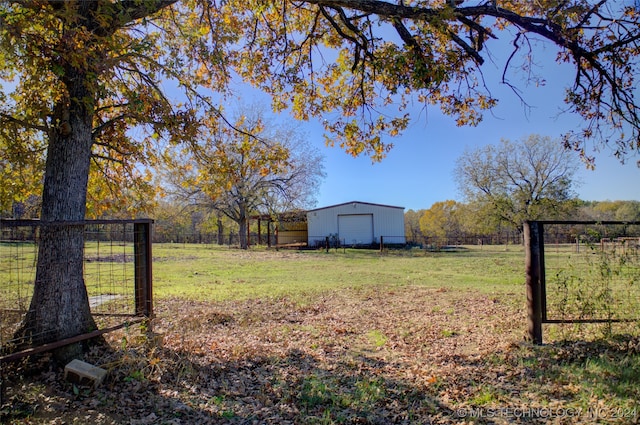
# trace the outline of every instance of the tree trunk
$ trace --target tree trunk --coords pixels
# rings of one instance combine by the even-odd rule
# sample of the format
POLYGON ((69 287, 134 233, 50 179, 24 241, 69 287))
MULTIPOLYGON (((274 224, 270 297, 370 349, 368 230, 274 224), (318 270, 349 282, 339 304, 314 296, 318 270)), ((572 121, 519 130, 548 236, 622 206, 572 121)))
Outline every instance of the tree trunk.
POLYGON ((239 228, 239 244, 241 249, 248 249, 247 231, 248 221, 245 215, 243 215, 239 218, 238 222, 239 228))
POLYGON ((217 241, 218 245, 224 245, 223 224, 221 219, 218 215, 217 222, 217 241))
MULTIPOLYGON (((34 290, 29 311, 25 318, 20 334, 35 346, 82 334, 96 328, 90 309, 87 292, 83 276, 84 227, 77 223, 85 218, 87 188, 92 145, 92 128, 93 108, 87 105, 86 99, 91 97, 81 76, 73 87, 68 84, 70 102, 61 102, 54 108, 54 128, 50 131, 43 192, 41 217, 42 223, 34 290)), ((64 362, 80 354, 82 348, 79 343, 56 350, 54 354, 57 360, 64 362)))

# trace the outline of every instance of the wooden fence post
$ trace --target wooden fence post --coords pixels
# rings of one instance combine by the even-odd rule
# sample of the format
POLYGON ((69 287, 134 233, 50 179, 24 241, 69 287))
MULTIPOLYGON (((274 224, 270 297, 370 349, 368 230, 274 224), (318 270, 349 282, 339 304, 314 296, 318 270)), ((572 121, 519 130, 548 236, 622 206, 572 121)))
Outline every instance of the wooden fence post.
POLYGON ((262 219, 258 218, 258 238, 257 245, 262 245, 261 230, 261 220, 262 219))
POLYGON ((524 223, 524 228, 526 283, 527 309, 528 316, 527 335, 527 339, 538 345, 542 344, 543 296, 542 280, 544 276, 542 271, 543 261, 543 235, 543 224, 535 221, 528 221, 524 223))
POLYGON ((271 219, 270 217, 267 223, 267 245, 270 249, 271 245, 271 219))

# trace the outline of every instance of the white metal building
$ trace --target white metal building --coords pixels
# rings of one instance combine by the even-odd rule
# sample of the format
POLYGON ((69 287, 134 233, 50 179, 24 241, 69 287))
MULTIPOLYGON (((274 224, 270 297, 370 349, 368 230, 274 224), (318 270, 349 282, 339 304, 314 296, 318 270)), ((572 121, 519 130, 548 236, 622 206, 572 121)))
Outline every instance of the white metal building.
POLYGON ((341 244, 350 245, 363 245, 378 244, 382 236, 385 244, 405 244, 404 213, 404 208, 400 207, 353 201, 345 203, 307 211, 308 245, 312 246, 323 244, 327 237, 338 238, 341 244))

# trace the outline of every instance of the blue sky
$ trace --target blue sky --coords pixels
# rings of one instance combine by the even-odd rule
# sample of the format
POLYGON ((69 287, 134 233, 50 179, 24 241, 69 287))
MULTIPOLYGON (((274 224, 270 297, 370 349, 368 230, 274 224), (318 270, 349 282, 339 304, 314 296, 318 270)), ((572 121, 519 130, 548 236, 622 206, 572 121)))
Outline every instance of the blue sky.
MULTIPOLYGON (((570 65, 560 65, 555 62, 556 48, 549 43, 538 41, 533 43, 535 64, 532 71, 545 79, 545 84, 540 86, 528 85, 522 70, 510 70, 507 74, 508 81, 520 90, 520 96, 529 104, 527 109, 512 89, 501 83, 504 62, 511 52, 511 36, 503 32, 481 52, 486 61, 482 67, 484 79, 494 97, 499 98, 499 105, 491 112, 485 113, 483 121, 476 127, 457 127, 454 118, 442 114, 436 105, 425 110, 421 105, 410 111, 412 120, 409 128, 399 137, 388 139, 394 146, 385 159, 374 164, 368 156, 353 158, 338 147, 329 148, 324 145, 323 129, 319 121, 298 122, 299 129, 323 155, 326 175, 317 196, 317 208, 352 201, 370 202, 403 207, 407 210, 428 209, 436 202, 448 200, 464 201, 454 179, 455 162, 465 150, 497 143, 503 138, 515 141, 537 134, 559 140, 562 134, 581 127, 580 116, 560 112, 567 107, 563 101, 565 91, 576 74, 570 65)), ((591 170, 581 165, 574 179, 576 193, 580 199, 591 201, 616 200, 640 200, 640 169, 636 164, 640 157, 636 155, 628 159, 624 165, 604 147, 600 152, 595 152, 597 169, 591 170)), ((268 107, 270 98, 240 84, 235 89, 242 97, 242 102, 258 101, 268 107)), ((291 117, 284 113, 278 119, 293 121, 291 117)))
MULTIPOLYGON (((495 64, 488 61, 483 68, 486 81, 492 92, 500 101, 499 106, 491 113, 486 114, 478 127, 457 127, 453 118, 442 115, 436 105, 424 111, 421 106, 412 111, 412 125, 402 136, 389 139, 395 146, 385 159, 375 164, 366 156, 355 158, 348 155, 338 147, 330 148, 324 146, 322 126, 317 122, 300 123, 300 128, 325 157, 326 176, 319 190, 316 206, 320 207, 352 201, 370 202, 404 207, 408 209, 428 209, 433 203, 450 199, 464 201, 454 180, 454 168, 457 159, 465 150, 499 142, 503 138, 517 140, 536 134, 559 140, 562 133, 580 126, 580 118, 566 113, 559 114, 563 106, 564 88, 575 74, 570 67, 562 67, 553 61, 554 52, 544 52, 546 68, 538 70, 546 80, 546 85, 528 88, 518 73, 511 73, 510 80, 522 90, 521 94, 531 108, 526 110, 520 99, 509 88, 500 84, 501 64, 497 58, 495 64)), ((596 168, 593 172, 582 165, 574 179, 579 183, 575 188, 579 198, 585 200, 640 200, 640 169, 636 164, 638 157, 632 157, 623 166, 607 149, 596 153, 596 168)))
MULTIPOLYGON (((563 132, 575 127, 580 123, 576 118, 568 115, 556 117, 556 111, 562 104, 547 105, 542 102, 545 96, 537 97, 541 103, 530 101, 536 108, 527 114, 514 94, 514 99, 504 98, 492 117, 489 113, 478 127, 457 127, 451 117, 444 116, 434 107, 416 118, 409 129, 400 137, 393 140, 394 147, 385 159, 375 164, 367 157, 353 158, 338 148, 328 148, 323 145, 320 126, 314 123, 308 124, 310 138, 325 156, 325 170, 327 175, 321 186, 318 197, 318 206, 325 206, 354 200, 400 206, 410 209, 426 209, 436 202, 450 199, 463 201, 454 178, 455 162, 465 150, 499 142, 503 138, 517 141, 534 133, 558 139, 563 132)), ((640 169, 636 165, 637 158, 632 158, 623 165, 606 150, 596 153, 596 169, 592 171, 581 165, 575 178, 578 197, 584 200, 640 200, 640 169)))

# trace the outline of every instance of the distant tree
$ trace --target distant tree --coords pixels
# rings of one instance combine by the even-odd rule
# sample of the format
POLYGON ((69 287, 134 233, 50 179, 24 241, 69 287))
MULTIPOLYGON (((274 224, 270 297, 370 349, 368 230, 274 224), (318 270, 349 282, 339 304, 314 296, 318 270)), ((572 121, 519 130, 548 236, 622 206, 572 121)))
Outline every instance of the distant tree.
POLYGON ((189 224, 191 214, 183 206, 173 202, 170 198, 164 197, 158 201, 154 207, 152 212, 154 219, 154 239, 163 242, 181 242, 183 235, 189 232, 190 222, 189 224))
POLYGON ((640 221, 640 201, 623 201, 619 207, 616 212, 615 219, 619 221, 640 221))
POLYGON ((427 237, 436 239, 440 244, 444 244, 448 238, 455 238, 461 236, 461 224, 459 214, 460 204, 452 200, 449 200, 441 202, 437 202, 424 212, 420 219, 420 231, 427 237))
POLYGON ((422 239, 422 234, 420 228, 420 217, 424 214, 424 210, 419 210, 415 211, 412 209, 410 209, 404 214, 405 230, 406 241, 417 242, 422 239))
POLYGON ((462 230, 466 235, 478 236, 498 234, 501 229, 501 223, 495 216, 491 214, 491 208, 487 203, 472 202, 468 203, 459 203, 457 214, 462 230))
POLYGON ((561 142, 537 135, 532 135, 518 143, 503 139, 499 145, 490 145, 465 152, 457 161, 455 175, 460 189, 468 201, 483 205, 486 212, 495 218, 514 227, 521 231, 524 220, 547 219, 556 219, 567 216, 569 212, 574 210, 573 178, 578 166, 577 159, 564 149, 561 142))
POLYGON ((287 127, 277 127, 266 120, 261 112, 255 110, 238 118, 233 128, 216 126, 216 121, 210 121, 209 133, 199 141, 179 150, 171 149, 165 156, 168 165, 168 170, 176 195, 195 204, 224 214, 238 224, 240 247, 244 249, 248 248, 247 237, 248 222, 251 214, 279 212, 311 206, 315 203, 315 196, 321 179, 324 175, 321 155, 307 143, 302 135, 287 127))
POLYGON ((593 206, 594 219, 599 220, 615 220, 617 211, 621 204, 619 201, 602 201, 600 202, 595 202, 593 206))
POLYGON ((154 220, 154 240, 162 242, 212 242, 225 245, 224 232, 231 227, 234 223, 229 219, 220 215, 217 211, 212 211, 197 205, 183 203, 180 199, 170 196, 163 192, 161 197, 154 205, 150 213, 154 220), (201 238, 206 235, 206 239, 201 238))
POLYGON ((592 201, 586 202, 581 206, 580 211, 585 220, 598 220, 621 221, 640 221, 640 201, 631 200, 631 201, 619 201, 592 201))

